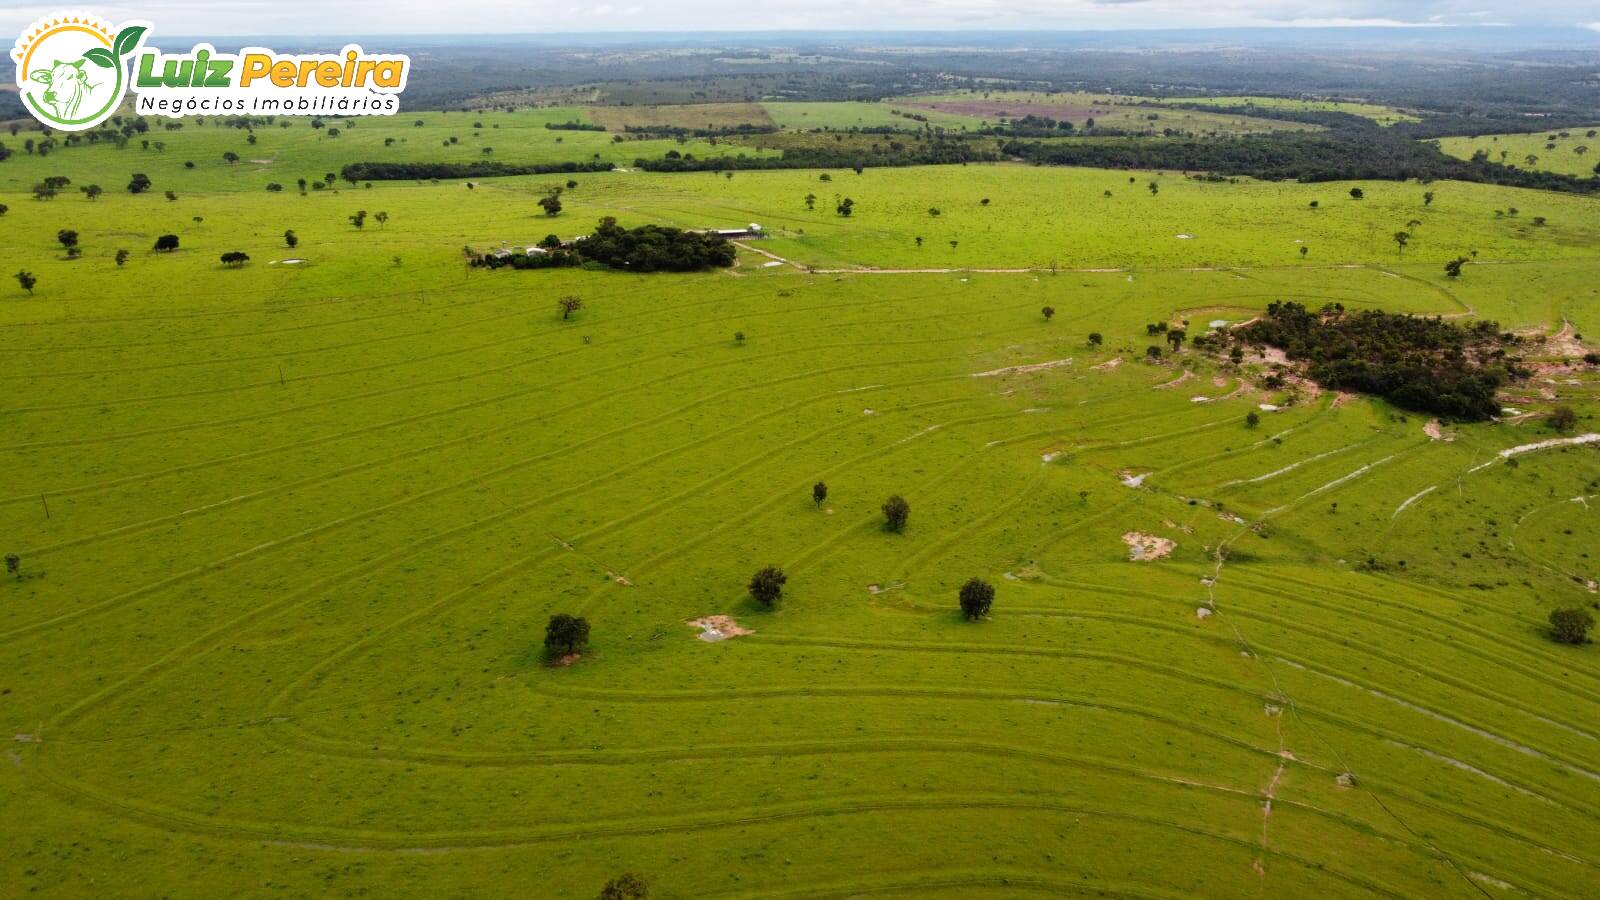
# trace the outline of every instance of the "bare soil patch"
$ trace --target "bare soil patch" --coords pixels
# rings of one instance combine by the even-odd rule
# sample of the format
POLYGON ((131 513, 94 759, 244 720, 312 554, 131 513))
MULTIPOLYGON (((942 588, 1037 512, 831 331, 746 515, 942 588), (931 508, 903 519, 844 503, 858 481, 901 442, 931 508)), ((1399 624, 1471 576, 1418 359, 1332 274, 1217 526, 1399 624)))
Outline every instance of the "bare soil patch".
POLYGON ((753 634, 753 630, 742 627, 732 617, 725 615, 711 615, 688 620, 686 624, 701 629, 698 639, 707 642, 717 642, 731 638, 753 634))
POLYGON ((1123 542, 1129 546, 1129 561, 1152 561, 1166 557, 1175 549, 1176 543, 1169 539, 1158 536, 1129 531, 1122 536, 1123 542))

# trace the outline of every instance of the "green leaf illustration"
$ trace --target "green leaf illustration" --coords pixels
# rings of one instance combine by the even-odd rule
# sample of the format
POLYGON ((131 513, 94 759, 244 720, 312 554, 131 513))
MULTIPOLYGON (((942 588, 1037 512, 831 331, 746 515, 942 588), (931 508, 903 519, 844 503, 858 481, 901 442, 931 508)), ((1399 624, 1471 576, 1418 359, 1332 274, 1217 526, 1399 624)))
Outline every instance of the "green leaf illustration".
POLYGON ((115 66, 116 62, 110 51, 104 48, 96 47, 84 52, 83 58, 87 59, 104 68, 111 68, 115 66))
POLYGON ((114 55, 119 58, 125 56, 134 49, 147 29, 142 26, 131 26, 120 31, 114 41, 114 55))

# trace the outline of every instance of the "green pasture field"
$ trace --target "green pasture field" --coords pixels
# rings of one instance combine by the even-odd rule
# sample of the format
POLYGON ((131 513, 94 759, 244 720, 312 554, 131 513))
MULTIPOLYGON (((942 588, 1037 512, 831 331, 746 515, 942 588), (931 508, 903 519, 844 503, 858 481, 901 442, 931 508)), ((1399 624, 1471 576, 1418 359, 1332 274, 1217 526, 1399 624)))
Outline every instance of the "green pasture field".
POLYGON ((1490 161, 1528 168, 1584 177, 1597 175, 1595 166, 1600 165, 1600 137, 1590 137, 1591 132, 1600 131, 1600 126, 1581 126, 1529 134, 1509 134, 1443 138, 1437 142, 1444 152, 1467 160, 1480 150, 1488 154, 1490 161))
MULTIPOLYGON (((242 167, 206 166, 187 185, 151 165, 153 193, 129 196, 118 150, 77 148, 0 162, 0 255, 40 279, 33 295, 0 284, 0 552, 19 554, 20 578, 0 578, 1 883, 17 896, 591 896, 620 871, 642 873, 656 897, 971 896, 1582 896, 1600 868, 1600 656, 1544 636, 1550 609, 1593 603, 1600 455, 1593 444, 1496 454, 1555 436, 1542 415, 1565 402, 1596 432, 1595 373, 1580 366, 1516 388, 1525 417, 1424 433, 1425 419, 1373 400, 1257 387, 1258 365, 1222 366, 1189 349, 1148 363, 1146 323, 1238 325, 1275 300, 1498 319, 1509 329, 1600 333, 1595 200, 1457 183, 1361 185, 1204 183, 1161 174, 995 165, 829 172, 581 174, 553 220, 533 204, 556 179, 521 178, 268 195, 242 167), (468 269, 461 249, 581 234, 600 216, 690 226, 767 225, 731 271, 689 275, 468 269), (592 644, 573 665, 551 666, 539 645, 554 612, 586 615, 592 644), (116 186, 99 199, 30 200, 25 186, 56 172, 116 186), (989 619, 963 622, 955 594, 973 576, 997 588, 989 619), (767 563, 790 576, 777 609, 757 608, 744 586, 767 563), (720 613, 755 633, 710 644, 686 620, 720 613), (905 533, 884 532, 879 505, 896 492, 912 504, 905 533), (1173 541, 1165 559, 1130 561, 1128 534, 1173 541), (78 230, 84 256, 67 260, 54 234, 78 230), (1476 249, 1460 280, 1444 278, 1443 260, 1476 249), (387 225, 350 226, 355 209, 388 212, 387 225), (1387 235, 1420 218, 1403 258, 1387 235), (162 232, 181 235, 178 252, 149 252, 162 232), (833 213, 834 192, 858 201, 848 220, 833 213), (585 303, 564 322, 559 297, 585 303)), ((220 152, 208 127, 173 133, 167 157, 220 152)), ((334 165, 337 151, 309 141, 299 166, 334 165)), ((435 146, 467 116, 416 130, 435 146)))
POLYGON ((296 191, 299 177, 315 182, 355 161, 472 163, 484 160, 515 164, 609 161, 626 167, 639 158, 658 158, 671 149, 703 156, 730 154, 763 155, 758 149, 701 140, 638 140, 605 132, 546 129, 546 123, 589 122, 598 108, 548 107, 507 112, 496 110, 464 112, 426 111, 352 120, 326 118, 324 125, 341 130, 337 137, 310 127, 308 119, 287 117, 254 129, 256 144, 248 143, 250 132, 223 125, 221 120, 184 119, 181 131, 167 131, 165 118, 149 116, 150 132, 133 138, 123 150, 107 143, 59 148, 44 158, 24 152, 23 141, 39 136, 31 131, 0 139, 17 154, 0 166, 0 190, 23 193, 47 174, 72 177, 71 193, 86 184, 98 183, 108 191, 122 191, 134 171, 148 174, 159 192, 264 191, 267 183, 281 183, 289 194, 296 191), (231 165, 223 157, 230 151, 240 159, 231 165))
POLYGON ((1081 127, 1089 117, 1099 126, 1135 131, 1160 131, 1172 129, 1198 135, 1213 134, 1245 134, 1278 131, 1299 131, 1318 130, 1318 126, 1301 123, 1156 106, 1160 102, 1151 98, 1068 92, 988 91, 964 91, 945 94, 917 95, 890 101, 897 107, 919 112, 961 116, 996 125, 1001 119, 1018 118, 1029 114, 1069 120, 1081 127))
POLYGON ((1338 112, 1365 117, 1384 125, 1418 121, 1418 116, 1384 105, 1353 101, 1320 100, 1261 96, 1208 96, 1168 98, 1165 102, 1211 105, 1227 107, 1250 106, 1277 110, 1338 112))

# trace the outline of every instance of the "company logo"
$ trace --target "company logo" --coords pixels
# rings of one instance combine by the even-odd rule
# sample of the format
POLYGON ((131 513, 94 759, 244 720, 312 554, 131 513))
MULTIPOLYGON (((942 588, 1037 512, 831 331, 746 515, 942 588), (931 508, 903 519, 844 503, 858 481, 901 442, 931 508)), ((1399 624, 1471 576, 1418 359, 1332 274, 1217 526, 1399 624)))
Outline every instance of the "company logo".
POLYGON ((40 19, 22 33, 12 51, 18 89, 25 105, 41 122, 63 131, 76 131, 94 127, 112 115, 128 90, 126 59, 142 44, 150 23, 133 21, 114 29, 110 23, 90 14, 71 12, 40 19))
POLYGON ((368 54, 358 45, 346 45, 338 54, 281 54, 266 48, 246 47, 236 54, 219 52, 209 43, 198 44, 186 53, 167 54, 143 45, 151 23, 131 20, 116 28, 94 15, 70 11, 36 21, 18 39, 12 52, 20 94, 31 113, 43 123, 68 132, 96 127, 116 112, 130 87, 137 95, 134 112, 174 117, 209 114, 272 115, 278 114, 389 115, 396 113, 411 67, 407 55, 368 54))

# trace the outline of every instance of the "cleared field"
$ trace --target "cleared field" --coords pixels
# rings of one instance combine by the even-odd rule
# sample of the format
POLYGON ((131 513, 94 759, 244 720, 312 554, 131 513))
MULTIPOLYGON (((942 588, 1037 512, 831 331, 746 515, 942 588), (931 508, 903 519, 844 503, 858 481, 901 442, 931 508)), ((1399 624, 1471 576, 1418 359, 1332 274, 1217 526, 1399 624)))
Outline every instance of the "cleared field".
POLYGON ((627 128, 670 127, 694 129, 709 129, 735 127, 741 125, 764 126, 774 124, 763 104, 751 103, 714 103, 656 106, 597 106, 588 108, 589 119, 611 130, 621 131, 627 128))
POLYGON ((1515 166, 1584 177, 1596 175, 1600 160, 1600 125, 1528 134, 1509 134, 1443 138, 1437 142, 1444 152, 1468 160, 1481 151, 1492 161, 1515 166))
POLYGON ((982 118, 940 113, 921 108, 910 110, 898 103, 884 102, 769 102, 763 104, 773 121, 788 130, 839 129, 874 127, 890 127, 902 129, 919 129, 923 123, 895 112, 912 112, 927 119, 929 124, 955 130, 980 127, 982 118))
POLYGON ((1365 117, 1384 125, 1419 121, 1417 116, 1384 105, 1353 101, 1322 100, 1255 96, 1219 96, 1170 98, 1165 102, 1211 105, 1228 107, 1241 106, 1252 106, 1264 109, 1283 110, 1338 112, 1365 117))
POLYGON ((1081 127, 1092 117, 1097 126, 1138 132, 1172 130, 1200 135, 1316 130, 1318 126, 1243 116, 1161 107, 1158 101, 1148 98, 1065 92, 1046 93, 1030 92, 974 91, 939 95, 919 95, 894 101, 896 105, 922 112, 934 112, 971 118, 992 124, 1029 115, 1045 116, 1058 120, 1068 120, 1081 127))
MULTIPOLYGON (((0 809, 0 882, 17 895, 483 895, 514 884, 537 896, 592 897, 618 871, 642 872, 661 897, 1102 894, 1125 896, 1579 896, 1600 872, 1600 655, 1543 636, 1550 608, 1591 603, 1600 460, 1594 444, 1495 455, 1554 435, 1539 419, 1449 428, 1449 441, 1429 438, 1422 419, 1365 399, 1264 390, 1189 351, 1146 363, 1147 322, 1236 325, 1275 300, 1499 318, 1508 327, 1600 331, 1596 201, 1459 184, 1364 185, 1208 184, 1159 175, 998 165, 848 172, 581 175, 553 220, 532 204, 553 180, 527 178, 266 195, 237 167, 209 169, 173 203, 154 193, 36 202, 14 187, 116 150, 73 148, 0 163, 0 254, 40 278, 33 296, 0 287, 1 552, 19 554, 22 577, 0 579, 0 809), (732 271, 688 276, 468 270, 460 247, 577 234, 602 215, 701 227, 761 221, 778 234, 753 246, 818 267, 966 267, 949 273, 807 272, 749 251, 732 271), (573 666, 550 667, 538 647, 551 612, 583 613, 594 625, 592 647, 573 666), (790 574, 782 604, 766 612, 744 594, 751 572, 771 562, 790 574), (962 622, 955 591, 975 575, 998 590, 989 620, 962 622), (755 633, 706 643, 687 620, 721 613, 755 633), (893 492, 912 503, 905 533, 883 532, 879 505, 893 492), (1173 542, 1162 560, 1130 561, 1129 534, 1173 542), (1456 282, 1440 263, 1468 246, 1480 254, 1456 282), (85 256, 65 260, 54 232, 77 229, 85 256), (1422 218, 1403 259, 1385 235, 1422 218), (348 224, 356 208, 390 213, 385 226, 348 224), (177 253, 145 252, 167 230, 182 235, 177 253), (555 308, 563 294, 586 301, 568 322, 555 308), (857 199, 855 216, 833 213, 833 192, 857 199), (217 255, 239 248, 253 259, 225 270, 217 255)), ((1586 369, 1533 385, 1529 412, 1571 402, 1595 432, 1595 374, 1586 369)), ((167 154, 195 155, 209 128, 173 133, 167 154)), ((416 129, 435 146, 466 116, 416 129)))

